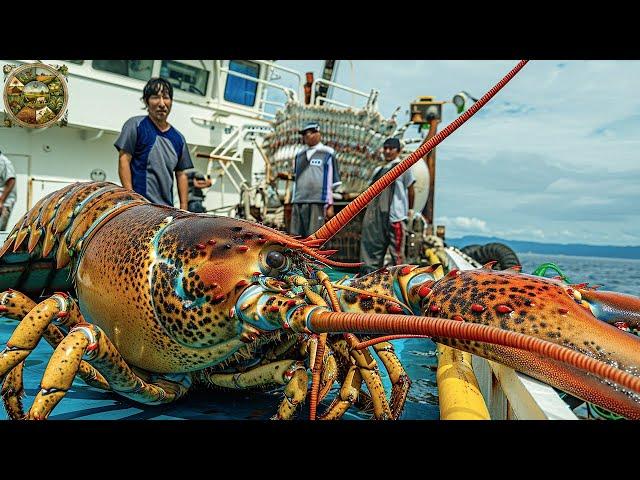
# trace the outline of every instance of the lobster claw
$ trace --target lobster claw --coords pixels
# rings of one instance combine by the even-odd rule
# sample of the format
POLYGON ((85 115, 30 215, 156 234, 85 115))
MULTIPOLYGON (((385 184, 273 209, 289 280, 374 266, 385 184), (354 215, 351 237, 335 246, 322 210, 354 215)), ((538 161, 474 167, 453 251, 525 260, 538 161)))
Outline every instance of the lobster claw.
POLYGON ((592 289, 578 289, 584 304, 586 304, 596 318, 610 324, 614 324, 617 322, 625 322, 629 327, 639 329, 640 327, 640 298, 631 295, 608 291, 600 291, 592 289))

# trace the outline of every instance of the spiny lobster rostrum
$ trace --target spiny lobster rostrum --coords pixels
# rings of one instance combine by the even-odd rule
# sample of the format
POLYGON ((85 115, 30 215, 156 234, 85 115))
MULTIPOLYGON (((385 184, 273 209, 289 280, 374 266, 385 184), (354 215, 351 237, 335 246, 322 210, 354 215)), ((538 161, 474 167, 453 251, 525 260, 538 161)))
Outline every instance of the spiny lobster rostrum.
POLYGON ((278 384, 286 386, 276 418, 291 418, 308 395, 308 368, 312 375, 310 398, 311 418, 315 418, 317 404, 338 380, 342 385, 338 394, 321 418, 339 418, 353 404, 369 398, 376 418, 397 418, 402 411, 410 382, 386 337, 361 342, 354 334, 428 335, 437 341, 505 364, 583 399, 630 418, 640 418, 640 339, 607 323, 623 320, 635 327, 640 317, 640 300, 634 297, 571 287, 554 280, 524 275, 514 271, 493 272, 490 267, 464 272, 454 270, 436 280, 433 267, 397 266, 338 283, 331 283, 322 268, 346 266, 326 258, 334 252, 319 249, 371 199, 485 104, 525 64, 521 62, 502 82, 454 122, 384 176, 310 238, 296 239, 264 226, 237 219, 189 213, 178 209, 150 204, 142 196, 109 183, 75 183, 42 199, 17 223, 0 250, 4 271, 1 286, 42 284, 59 291, 39 303, 11 288, 0 294, 0 314, 20 321, 0 356, 3 401, 11 418, 46 419, 78 375, 88 384, 146 404, 172 403, 196 384, 234 389, 278 384), (25 415, 21 401, 23 364, 43 336, 55 348, 32 406, 25 415), (387 400, 375 362, 367 347, 373 344, 392 381, 391 399, 387 400), (35 268, 50 263, 49 270, 35 268))

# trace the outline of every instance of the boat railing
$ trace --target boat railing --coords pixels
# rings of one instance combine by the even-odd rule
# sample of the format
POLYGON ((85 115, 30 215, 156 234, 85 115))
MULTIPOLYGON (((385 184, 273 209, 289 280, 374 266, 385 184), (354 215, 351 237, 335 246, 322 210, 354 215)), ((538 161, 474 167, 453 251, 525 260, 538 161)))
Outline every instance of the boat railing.
POLYGON ((303 98, 303 89, 302 74, 296 70, 280 65, 276 63, 264 60, 249 60, 251 61, 265 66, 273 70, 278 70, 286 72, 291 74, 297 77, 297 94, 299 98, 303 98))
MULTIPOLYGON (((336 89, 342 90, 367 99, 366 106, 367 109, 375 109, 377 105, 377 98, 380 91, 373 89, 368 93, 360 91, 344 85, 321 78, 315 78, 311 87, 311 92, 316 92, 316 88, 318 84, 323 84, 334 87, 336 89)), ((315 97, 314 104, 319 106, 323 103, 329 103, 347 108, 352 107, 349 105, 323 96, 315 97)))

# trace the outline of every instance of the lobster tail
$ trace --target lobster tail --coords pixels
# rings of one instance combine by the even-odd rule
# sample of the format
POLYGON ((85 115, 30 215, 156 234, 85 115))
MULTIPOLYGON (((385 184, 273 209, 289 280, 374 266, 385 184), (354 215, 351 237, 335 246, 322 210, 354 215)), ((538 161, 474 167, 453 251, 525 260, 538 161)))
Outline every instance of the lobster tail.
POLYGON ((70 264, 73 255, 81 249, 83 240, 93 233, 106 219, 135 204, 147 203, 146 199, 136 193, 108 182, 73 183, 41 199, 16 225, 0 250, 0 288, 12 286, 31 292, 39 292, 46 288, 66 289, 69 285, 67 270, 56 272, 70 264))

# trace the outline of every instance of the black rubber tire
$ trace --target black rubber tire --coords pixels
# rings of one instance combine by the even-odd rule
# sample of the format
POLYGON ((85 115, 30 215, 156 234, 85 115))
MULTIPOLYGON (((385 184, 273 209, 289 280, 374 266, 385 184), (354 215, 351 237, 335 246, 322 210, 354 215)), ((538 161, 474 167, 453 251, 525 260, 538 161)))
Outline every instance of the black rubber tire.
POLYGON ((495 260, 497 261, 493 268, 497 270, 503 270, 521 264, 515 252, 505 244, 495 242, 484 245, 471 245, 461 248, 463 252, 482 264, 495 260))
POLYGON ((477 244, 472 244, 461 248, 461 251, 472 258, 475 259, 478 254, 479 250, 482 246, 483 245, 477 244))

